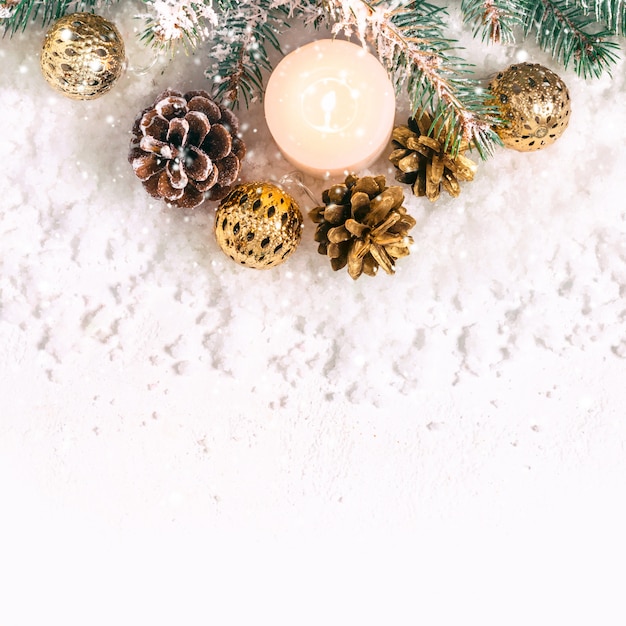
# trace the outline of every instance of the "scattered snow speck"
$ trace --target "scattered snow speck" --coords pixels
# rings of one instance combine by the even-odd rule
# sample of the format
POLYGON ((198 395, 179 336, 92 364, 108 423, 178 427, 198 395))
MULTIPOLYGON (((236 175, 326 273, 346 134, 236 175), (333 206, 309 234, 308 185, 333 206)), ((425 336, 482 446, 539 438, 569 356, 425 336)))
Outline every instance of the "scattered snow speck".
POLYGON ((529 54, 527 50, 525 49, 517 49, 515 53, 515 58, 517 62, 525 62, 529 59, 529 54))

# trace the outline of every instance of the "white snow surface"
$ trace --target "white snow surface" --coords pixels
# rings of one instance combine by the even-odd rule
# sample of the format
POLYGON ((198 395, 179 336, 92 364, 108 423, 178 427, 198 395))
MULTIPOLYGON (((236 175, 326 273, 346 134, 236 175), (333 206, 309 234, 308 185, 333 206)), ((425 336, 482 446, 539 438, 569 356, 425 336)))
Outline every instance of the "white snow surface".
MULTIPOLYGON (((161 59, 143 74, 153 55, 136 40, 135 5, 109 11, 126 40, 129 69, 110 93, 92 102, 74 102, 52 92, 39 72, 38 58, 43 32, 38 26, 0 42, 0 583, 0 624, 390 624, 624 624, 626 458, 624 408, 626 369, 626 86, 623 60, 609 76, 588 82, 558 67, 530 42, 508 47, 487 46, 452 25, 484 77, 516 61, 531 60, 555 69, 569 87, 574 112, 564 137, 545 151, 529 154, 499 149, 455 200, 443 196, 436 205, 408 196, 405 204, 417 222, 411 256, 398 262, 396 275, 352 280, 317 253, 313 225, 306 217, 302 243, 285 264, 265 272, 239 267, 219 250, 212 232, 214 205, 183 213, 149 198, 126 160, 134 117, 164 88, 207 89, 205 54, 161 59)), ((260 103, 239 111, 248 151, 241 180, 277 180, 291 171, 269 136, 260 103)), ((324 35, 294 25, 285 49, 324 35)), ((394 176, 385 156, 366 173, 394 176)), ((305 179, 317 197, 328 183, 305 179)), ((407 118, 406 101, 398 102, 397 123, 407 118)), ((292 190, 305 214, 312 202, 292 190)))

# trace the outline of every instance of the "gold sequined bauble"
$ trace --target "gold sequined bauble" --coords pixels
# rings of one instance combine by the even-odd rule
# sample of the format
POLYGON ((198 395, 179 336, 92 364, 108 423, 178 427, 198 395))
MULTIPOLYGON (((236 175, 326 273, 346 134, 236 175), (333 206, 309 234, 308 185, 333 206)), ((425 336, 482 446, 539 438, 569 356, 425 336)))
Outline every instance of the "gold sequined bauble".
POLYGON ((122 73, 125 59, 125 48, 120 33, 113 24, 100 16, 87 13, 77 13, 64 16, 51 26, 45 37, 40 63, 44 77, 53 88, 71 99, 85 100, 94 99, 109 91, 122 73))
POLYGON ((265 269, 281 264, 295 249, 301 240, 302 216, 295 200, 275 185, 267 182, 254 182, 237 185, 222 201, 216 212, 215 225, 216 238, 222 250, 236 262, 249 267, 260 269, 265 269))
POLYGON ((542 149, 556 141, 563 133, 569 122, 571 110, 569 92, 562 80, 552 71, 538 64, 521 63, 512 65, 495 77, 489 85, 495 103, 506 126, 497 128, 498 134, 506 147, 525 152, 542 149))

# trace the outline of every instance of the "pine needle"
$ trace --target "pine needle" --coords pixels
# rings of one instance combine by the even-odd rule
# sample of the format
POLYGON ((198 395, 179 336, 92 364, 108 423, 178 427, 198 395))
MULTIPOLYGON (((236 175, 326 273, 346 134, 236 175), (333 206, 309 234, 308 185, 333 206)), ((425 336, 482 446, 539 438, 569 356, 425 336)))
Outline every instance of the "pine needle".
MULTIPOLYGON (((613 34, 620 35, 626 35, 626 0, 595 0, 594 7, 594 14, 597 21, 605 22, 608 28, 613 34)), ((586 1, 584 4, 587 5, 586 1)))

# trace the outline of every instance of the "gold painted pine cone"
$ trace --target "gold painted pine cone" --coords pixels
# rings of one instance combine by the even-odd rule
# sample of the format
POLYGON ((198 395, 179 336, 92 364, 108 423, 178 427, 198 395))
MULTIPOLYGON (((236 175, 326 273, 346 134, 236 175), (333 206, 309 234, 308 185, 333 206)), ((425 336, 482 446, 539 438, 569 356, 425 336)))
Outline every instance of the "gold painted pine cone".
POLYGON ((460 194, 460 182, 473 180, 478 165, 463 154, 468 148, 468 143, 462 141, 457 153, 452 155, 451 146, 445 146, 446 127, 439 134, 435 128, 434 136, 427 136, 433 119, 426 113, 422 113, 419 119, 409 118, 408 125, 394 128, 392 136, 393 150, 388 159, 399 169, 394 178, 400 182, 411 185, 414 196, 426 196, 432 203, 437 200, 442 189, 448 192, 451 196, 456 197, 460 194), (438 135, 439 139, 434 138, 438 135))
POLYGON ((318 224, 315 234, 315 241, 319 242, 318 253, 330 256, 332 269, 336 271, 347 265, 349 275, 355 280, 363 273, 373 277, 380 266, 387 274, 393 274, 396 259, 406 256, 410 253, 409 246, 414 242, 407 232, 417 224, 403 206, 404 194, 399 186, 387 187, 384 176, 367 176, 360 178, 354 175, 348 175, 344 184, 337 184, 322 193, 323 205, 315 208, 309 212, 310 218, 318 224))

